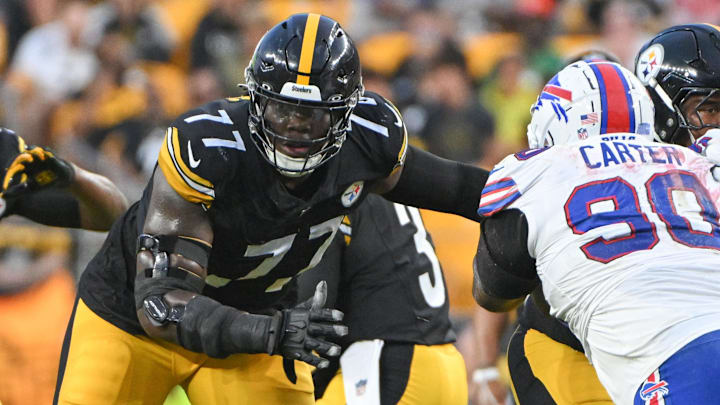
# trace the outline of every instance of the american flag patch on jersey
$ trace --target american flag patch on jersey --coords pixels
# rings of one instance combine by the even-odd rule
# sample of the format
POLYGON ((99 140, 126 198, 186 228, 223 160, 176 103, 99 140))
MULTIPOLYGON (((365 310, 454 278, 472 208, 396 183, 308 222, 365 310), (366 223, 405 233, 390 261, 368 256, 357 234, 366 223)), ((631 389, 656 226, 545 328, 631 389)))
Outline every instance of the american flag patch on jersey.
POLYGON ((587 114, 583 114, 580 116, 581 120, 581 125, 587 125, 594 124, 598 122, 598 114, 594 112, 587 114))
POLYGON ((499 211, 515 200, 521 195, 514 180, 510 177, 506 177, 490 183, 486 184, 483 190, 478 210, 478 214, 485 216, 489 216, 499 211))

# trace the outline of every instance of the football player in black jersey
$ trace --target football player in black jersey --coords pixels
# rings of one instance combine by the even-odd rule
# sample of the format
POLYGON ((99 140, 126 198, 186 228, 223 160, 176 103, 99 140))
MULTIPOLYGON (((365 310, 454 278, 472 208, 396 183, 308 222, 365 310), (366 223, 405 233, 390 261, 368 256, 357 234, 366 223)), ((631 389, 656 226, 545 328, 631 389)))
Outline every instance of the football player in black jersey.
POLYGON ((366 370, 357 375, 338 372, 339 361, 331 361, 331 368, 315 370, 314 377, 317 403, 324 405, 346 404, 344 384, 349 384, 351 394, 360 392, 365 400, 379 387, 379 394, 371 404, 451 404, 466 405, 468 398, 464 360, 452 343, 456 338, 451 326, 448 314, 449 307, 443 274, 430 237, 426 231, 418 209, 391 202, 372 194, 354 211, 345 218, 335 239, 317 268, 299 278, 300 297, 310 297, 317 281, 328 280, 328 302, 345 313, 344 321, 350 333, 339 342, 345 351, 349 347, 364 354, 343 358, 343 365, 366 370), (363 350, 372 351, 376 348, 381 351, 375 359, 363 350))
MULTIPOLYGON (((708 24, 691 24, 671 27, 659 33, 642 47, 636 58, 635 73, 646 86, 655 106, 655 130, 662 141, 687 145, 701 153, 713 141, 707 130, 720 127, 720 117, 717 113, 720 102, 720 53, 715 46, 715 38, 720 35, 718 27, 708 24), (691 76, 684 72, 695 72, 691 76)), ((519 325, 512 338, 508 350, 508 363, 516 402, 521 405, 537 404, 544 405, 612 404, 610 397, 598 380, 596 372, 586 360, 581 344, 564 323, 548 315, 542 300, 527 298, 519 311, 519 325)), ((589 56, 612 60, 612 56, 597 53, 589 56)))
POLYGON ((192 402, 208 404, 261 402, 268 404, 308 404, 314 402, 310 366, 327 367, 325 356, 339 355, 339 347, 324 340, 346 334, 340 312, 322 308, 325 287, 320 284, 310 302, 293 307, 295 276, 317 265, 345 216, 373 191, 401 203, 462 215, 478 221, 476 209, 488 171, 440 158, 408 146, 405 126, 396 108, 380 95, 363 91, 358 51, 346 32, 332 19, 315 14, 297 14, 273 27, 263 36, 246 71, 247 97, 217 100, 181 115, 168 129, 154 175, 142 197, 116 222, 100 252, 89 264, 79 283, 79 300, 68 333, 57 385, 56 402, 80 404, 159 403, 174 385, 181 384, 192 402))
POLYGON ((0 189, 0 219, 12 215, 19 215, 46 225, 102 231, 108 230, 114 220, 124 212, 128 205, 124 196, 111 181, 103 176, 90 172, 56 156, 51 152, 38 146, 28 146, 23 139, 8 129, 0 128, 0 166, 2 170, 0 189))

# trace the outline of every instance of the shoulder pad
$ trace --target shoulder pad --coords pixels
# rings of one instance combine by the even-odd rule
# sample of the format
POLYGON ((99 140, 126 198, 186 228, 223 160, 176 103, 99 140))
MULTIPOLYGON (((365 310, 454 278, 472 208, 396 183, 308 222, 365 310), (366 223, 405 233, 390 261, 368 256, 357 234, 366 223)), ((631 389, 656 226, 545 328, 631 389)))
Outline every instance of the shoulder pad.
POLYGON ((381 157, 390 164, 390 168, 393 169, 403 165, 407 151, 408 143, 408 134, 400 112, 390 101, 375 93, 366 92, 359 102, 350 118, 350 136, 360 142, 374 148, 379 148, 381 157))
POLYGON ((241 134, 247 134, 247 116, 243 112, 243 107, 246 103, 241 100, 218 100, 183 114, 171 124, 167 131, 158 159, 158 164, 166 178, 175 191, 188 201, 202 204, 209 207, 214 199, 217 185, 232 176, 235 166, 233 156, 246 150, 245 140, 241 134))
POLYGON ((550 149, 546 147, 539 149, 531 149, 508 156, 495 166, 491 172, 482 193, 478 213, 483 216, 490 216, 508 207, 524 193, 545 171, 551 162, 541 154, 550 149))

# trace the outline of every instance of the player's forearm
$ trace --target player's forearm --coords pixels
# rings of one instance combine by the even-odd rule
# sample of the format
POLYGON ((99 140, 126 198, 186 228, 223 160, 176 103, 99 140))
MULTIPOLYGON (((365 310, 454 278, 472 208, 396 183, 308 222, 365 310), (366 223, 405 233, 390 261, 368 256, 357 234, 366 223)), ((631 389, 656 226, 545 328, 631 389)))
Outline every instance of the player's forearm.
POLYGON ((68 189, 73 196, 77 199, 79 206, 80 224, 83 229, 102 231, 108 230, 116 218, 120 216, 128 207, 128 201, 122 193, 110 180, 103 176, 83 169, 73 165, 75 170, 75 176, 73 182, 69 185, 68 189))
POLYGON ((427 209, 459 215, 478 222, 482 219, 477 213, 481 194, 489 173, 484 169, 463 163, 441 158, 416 148, 410 147, 400 178, 392 190, 385 194, 384 197, 395 202, 427 209), (434 190, 430 194, 427 190, 434 190))
POLYGON ((495 366, 495 364, 500 353, 500 339, 507 323, 508 318, 507 314, 497 313, 490 312, 481 308, 479 308, 474 311, 472 322, 475 352, 471 366, 471 370, 495 366))
POLYGON ((183 307, 182 317, 176 322, 159 322, 149 316, 146 308, 137 309, 137 313, 141 326, 150 337, 166 340, 193 351, 203 353, 216 358, 223 358, 236 353, 272 353, 276 342, 273 338, 279 324, 279 318, 265 315, 251 314, 222 304, 205 296, 182 290, 172 290, 162 296, 169 307, 183 307))

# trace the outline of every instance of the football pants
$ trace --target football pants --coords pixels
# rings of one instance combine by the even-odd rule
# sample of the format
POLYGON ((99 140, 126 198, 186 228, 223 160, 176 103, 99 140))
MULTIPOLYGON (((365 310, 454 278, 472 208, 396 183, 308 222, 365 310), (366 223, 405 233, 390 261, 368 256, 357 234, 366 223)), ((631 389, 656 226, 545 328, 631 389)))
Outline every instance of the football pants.
POLYGON ((129 334, 101 318, 89 309, 82 300, 78 300, 64 343, 56 392, 56 403, 77 405, 134 404, 162 404, 175 384, 183 387, 192 403, 213 405, 230 404, 314 404, 313 387, 309 364, 295 361, 297 383, 293 384, 288 380, 283 370, 283 357, 263 354, 235 354, 223 359, 212 358, 202 353, 192 352, 170 342, 153 339, 146 336, 129 334))

